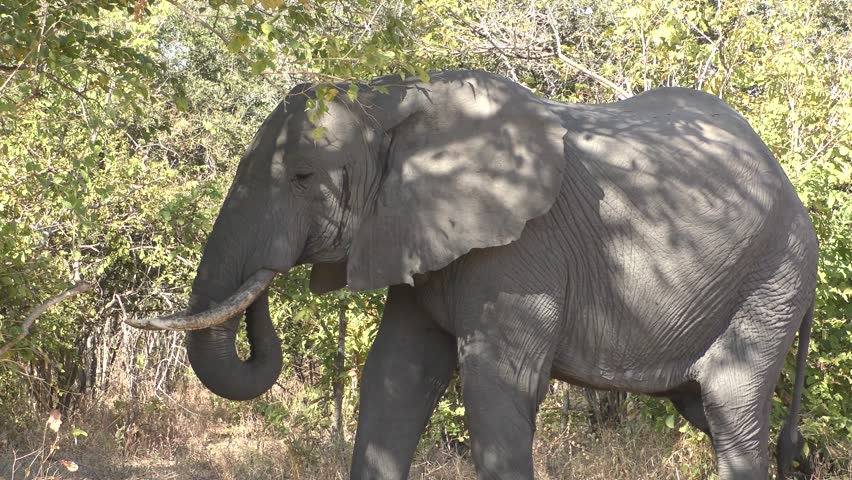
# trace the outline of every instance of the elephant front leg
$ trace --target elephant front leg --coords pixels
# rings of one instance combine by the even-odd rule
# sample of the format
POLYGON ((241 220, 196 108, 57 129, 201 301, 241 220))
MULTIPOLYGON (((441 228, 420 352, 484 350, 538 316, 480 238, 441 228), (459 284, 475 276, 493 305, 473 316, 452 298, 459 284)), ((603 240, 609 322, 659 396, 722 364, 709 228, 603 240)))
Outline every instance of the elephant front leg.
POLYGON ((402 285, 390 288, 381 324, 376 339, 368 356, 360 390, 360 408, 351 473, 351 480, 405 479, 418 441, 437 402, 445 390, 456 364, 456 343, 454 338, 440 329, 416 303, 413 288, 402 285))
POLYGON ((535 299, 510 298, 508 302, 500 302, 478 322, 471 322, 457 341, 466 418, 470 432, 473 457, 479 478, 483 480, 532 480, 534 476, 532 450, 538 408, 547 391, 557 329, 554 316, 537 312, 535 299))
POLYGON ((532 480, 534 476, 532 449, 538 407, 546 392, 548 375, 544 373, 540 362, 512 365, 501 360, 502 355, 490 345, 477 344, 477 342, 463 342, 460 338, 459 348, 463 394, 466 418, 470 432, 473 457, 479 478, 483 480, 532 480))

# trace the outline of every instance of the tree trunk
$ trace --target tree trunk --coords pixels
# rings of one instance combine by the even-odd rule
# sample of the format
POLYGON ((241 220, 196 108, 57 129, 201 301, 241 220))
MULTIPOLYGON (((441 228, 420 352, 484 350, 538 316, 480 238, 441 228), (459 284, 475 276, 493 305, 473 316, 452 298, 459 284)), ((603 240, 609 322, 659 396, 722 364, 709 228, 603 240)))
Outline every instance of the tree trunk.
POLYGON ((570 408, 570 399, 569 395, 570 391, 570 386, 566 383, 562 383, 562 391, 561 414, 561 431, 565 432, 568 428, 570 408))
POLYGON ((343 424, 342 412, 344 391, 345 365, 345 345, 347 321, 346 312, 346 302, 342 300, 340 304, 337 345, 337 351, 334 366, 333 396, 334 400, 332 430, 332 439, 338 445, 342 445, 343 441, 343 424))

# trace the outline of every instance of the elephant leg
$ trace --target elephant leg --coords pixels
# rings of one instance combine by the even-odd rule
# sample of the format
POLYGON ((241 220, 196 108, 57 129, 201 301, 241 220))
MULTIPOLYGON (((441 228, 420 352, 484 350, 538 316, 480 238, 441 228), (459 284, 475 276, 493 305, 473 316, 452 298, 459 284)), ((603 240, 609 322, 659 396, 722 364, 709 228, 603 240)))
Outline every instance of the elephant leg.
POLYGON ((532 449, 538 407, 546 394, 551 366, 555 325, 547 325, 549 318, 529 314, 536 312, 533 306, 524 306, 525 300, 516 298, 519 304, 510 306, 498 304, 491 312, 493 316, 473 327, 467 327, 465 333, 458 338, 459 359, 466 420, 470 431, 472 452, 479 479, 492 480, 532 480, 534 475, 532 449))
POLYGON ((769 413, 771 396, 766 393, 772 393, 763 384, 765 379, 750 375, 750 379, 744 378, 735 368, 724 368, 714 374, 716 378, 702 385, 703 402, 717 460, 719 480, 756 480, 768 478, 769 458, 768 446, 769 436, 769 413), (744 381, 755 386, 744 386, 744 381))
POLYGON ((496 355, 483 352, 474 354, 466 353, 461 360, 462 390, 465 408, 465 416, 471 436, 471 444, 474 461, 480 479, 533 480, 532 446, 537 410, 543 396, 538 385, 544 375, 531 369, 515 378, 510 378, 521 372, 508 372, 505 365, 500 365, 496 355))
POLYGON ((371 479, 376 480, 407 478, 414 451, 427 421, 440 397, 445 390, 457 363, 455 339, 440 329, 417 304, 413 289, 407 285, 391 286, 378 333, 367 359, 360 391, 360 409, 351 472, 351 480, 371 479))
POLYGON ((769 417, 774 386, 784 362, 785 356, 791 345, 794 331, 786 322, 780 324, 777 331, 767 327, 771 323, 739 319, 735 317, 730 328, 710 349, 701 362, 697 379, 700 385, 703 405, 717 459, 719 480, 756 480, 769 478, 769 417))
POLYGON ((700 392, 690 392, 686 393, 679 393, 671 396, 670 399, 677 410, 692 426, 702 431, 712 439, 712 437, 709 424, 705 414, 700 392))

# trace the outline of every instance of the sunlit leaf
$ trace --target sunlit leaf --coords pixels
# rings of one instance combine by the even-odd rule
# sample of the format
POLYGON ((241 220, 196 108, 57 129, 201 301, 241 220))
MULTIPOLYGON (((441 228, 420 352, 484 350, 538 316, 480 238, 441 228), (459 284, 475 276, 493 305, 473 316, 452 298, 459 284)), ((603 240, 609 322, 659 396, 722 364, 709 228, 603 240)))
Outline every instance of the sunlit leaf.
POLYGON ((64 466, 66 470, 70 472, 74 472, 78 471, 79 467, 75 462, 68 460, 63 459, 58 461, 60 462, 59 463, 64 466))
POLYGON ((58 432, 60 427, 62 423, 61 417, 61 413, 57 409, 53 409, 50 413, 46 423, 47 427, 54 432, 58 432))

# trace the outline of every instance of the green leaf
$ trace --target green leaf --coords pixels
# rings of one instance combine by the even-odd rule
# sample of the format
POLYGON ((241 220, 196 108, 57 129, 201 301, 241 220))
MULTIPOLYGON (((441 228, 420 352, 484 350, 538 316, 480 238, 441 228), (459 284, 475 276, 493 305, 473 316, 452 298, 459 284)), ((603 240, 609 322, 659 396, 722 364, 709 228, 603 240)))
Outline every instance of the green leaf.
POLYGON ((265 59, 259 59, 252 63, 251 70, 252 74, 256 76, 261 74, 265 70, 267 66, 265 59))
POLYGON ((350 101, 355 102, 357 99, 360 88, 357 83, 353 82, 349 85, 347 92, 347 95, 350 100, 350 101))
POLYGON ((183 112, 187 111, 188 107, 188 102, 186 97, 181 95, 177 95, 173 97, 176 107, 178 111, 183 112))
POLYGON ((672 413, 666 417, 665 422, 666 427, 670 429, 674 429, 675 423, 675 417, 672 413))
POLYGON ((312 130, 311 131, 311 138, 315 142, 322 140, 325 135, 328 131, 328 129, 324 127, 317 127, 312 130))

